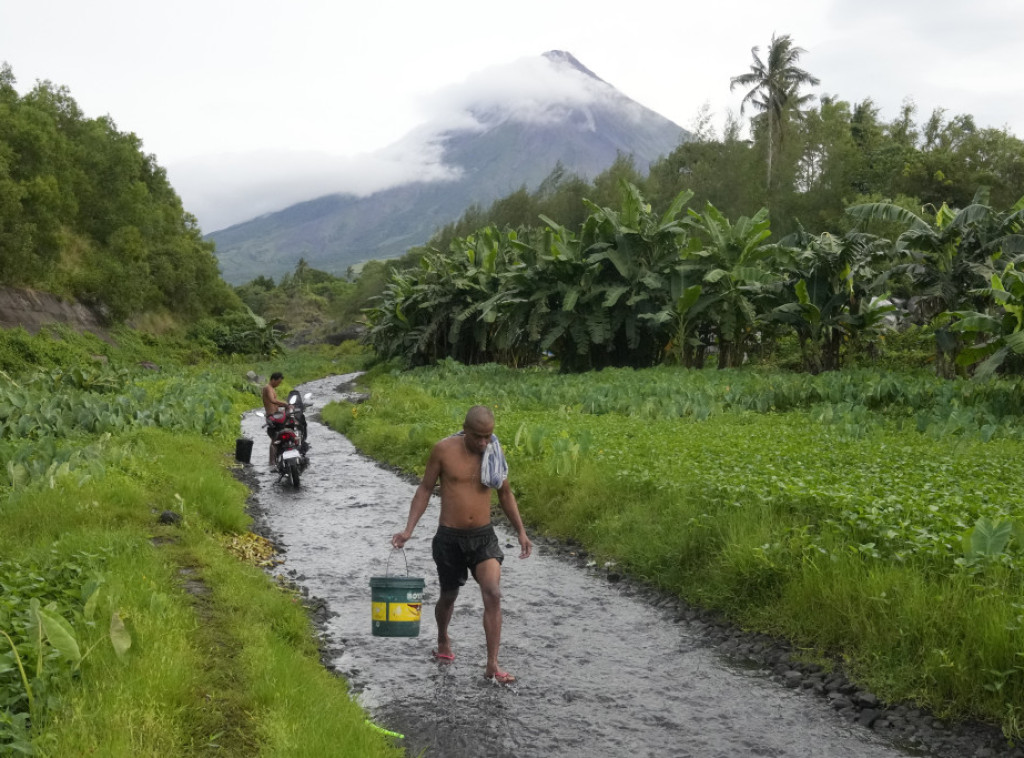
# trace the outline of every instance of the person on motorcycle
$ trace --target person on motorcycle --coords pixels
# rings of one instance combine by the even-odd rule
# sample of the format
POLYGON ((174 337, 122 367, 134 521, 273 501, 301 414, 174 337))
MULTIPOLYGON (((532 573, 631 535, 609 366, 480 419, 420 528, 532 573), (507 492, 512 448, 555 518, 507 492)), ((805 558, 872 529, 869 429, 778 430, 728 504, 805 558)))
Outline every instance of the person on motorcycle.
POLYGON ((277 396, 276 389, 283 380, 283 372, 274 372, 271 376, 269 381, 262 391, 262 398, 267 418, 267 433, 270 438, 269 459, 269 464, 272 469, 276 465, 274 439, 276 431, 271 417, 282 408, 286 414, 289 408, 288 402, 280 401, 277 396))

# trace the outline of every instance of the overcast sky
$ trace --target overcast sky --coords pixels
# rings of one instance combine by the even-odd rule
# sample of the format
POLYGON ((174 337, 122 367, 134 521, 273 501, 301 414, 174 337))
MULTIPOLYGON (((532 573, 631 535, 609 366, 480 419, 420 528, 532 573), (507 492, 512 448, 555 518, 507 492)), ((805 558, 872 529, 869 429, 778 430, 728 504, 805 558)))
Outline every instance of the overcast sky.
POLYGON ((133 0, 0 0, 0 60, 10 63, 22 94, 43 78, 67 87, 87 116, 111 115, 120 130, 134 132, 165 169, 185 203, 207 232, 336 188, 365 193, 402 179, 417 161, 376 154, 420 125, 464 103, 481 75, 554 49, 566 50, 619 91, 688 129, 706 102, 719 130, 727 112, 738 113, 742 91, 729 92, 730 78, 748 71, 754 45, 764 53, 773 33, 789 34, 806 52, 800 63, 822 82, 814 91, 855 102, 872 97, 885 119, 895 118, 904 99, 915 101, 920 122, 936 107, 973 115, 979 126, 1005 128, 1024 138, 1024 76, 1020 74, 1024 32, 1024 1, 998 0, 721 0, 715 3, 657 0, 615 4, 560 0, 391 2, 178 0, 158 3, 133 0))

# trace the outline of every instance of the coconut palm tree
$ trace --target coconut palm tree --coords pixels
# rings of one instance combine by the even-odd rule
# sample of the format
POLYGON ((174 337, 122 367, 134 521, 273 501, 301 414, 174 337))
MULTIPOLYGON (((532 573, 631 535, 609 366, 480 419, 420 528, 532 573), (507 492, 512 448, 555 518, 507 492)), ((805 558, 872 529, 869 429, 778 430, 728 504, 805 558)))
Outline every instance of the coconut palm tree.
POLYGON ((800 88, 806 85, 816 86, 821 82, 797 64, 801 55, 806 52, 803 48, 795 47, 789 34, 776 37, 774 33, 765 60, 760 59, 758 46, 752 48, 753 61, 749 72, 732 78, 730 90, 740 87, 749 88, 741 103, 741 115, 748 104, 765 116, 768 143, 767 160, 767 188, 771 195, 773 172, 773 161, 783 143, 787 117, 791 114, 799 115, 800 109, 814 99, 814 95, 800 95, 800 88))

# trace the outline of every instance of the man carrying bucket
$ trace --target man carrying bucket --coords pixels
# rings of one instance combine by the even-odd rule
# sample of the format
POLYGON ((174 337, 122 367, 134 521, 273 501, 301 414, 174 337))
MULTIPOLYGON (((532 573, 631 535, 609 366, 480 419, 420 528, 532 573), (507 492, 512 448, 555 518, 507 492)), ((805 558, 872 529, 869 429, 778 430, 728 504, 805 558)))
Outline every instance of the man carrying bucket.
POLYGON ((438 529, 432 541, 432 553, 438 570, 440 593, 435 609, 439 642, 433 656, 439 661, 452 662, 454 657, 448 630, 457 597, 470 571, 480 588, 484 606, 483 622, 487 649, 487 660, 484 677, 501 684, 513 683, 516 677, 500 669, 498 659, 502 621, 500 583, 502 552, 490 518, 490 489, 496 489, 500 507, 517 533, 523 559, 531 554, 532 544, 525 531, 507 476, 508 468, 494 431, 494 415, 488 407, 479 405, 469 408, 461 432, 440 441, 432 448, 423 477, 413 497, 405 530, 392 536, 392 546, 402 549, 425 512, 435 485, 440 478, 441 506, 438 529))

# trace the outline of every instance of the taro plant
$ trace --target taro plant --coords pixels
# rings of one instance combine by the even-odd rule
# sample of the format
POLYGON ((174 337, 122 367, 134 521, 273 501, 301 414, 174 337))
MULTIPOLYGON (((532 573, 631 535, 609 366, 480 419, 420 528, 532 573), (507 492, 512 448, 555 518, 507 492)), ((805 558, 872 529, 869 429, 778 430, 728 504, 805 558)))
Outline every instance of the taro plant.
POLYGON ((135 427, 156 426, 207 435, 230 431, 235 422, 231 415, 233 392, 212 376, 193 377, 128 374, 107 370, 71 369, 35 375, 21 385, 11 384, 0 387, 0 480, 6 472, 6 483, 17 488, 38 481, 52 484, 60 477, 73 473, 81 480, 102 475, 103 467, 98 463, 111 435, 135 427))
MULTIPOLYGON (((98 574, 103 556, 81 553, 68 556, 53 555, 46 566, 8 561, 0 562, 0 631, 9 649, 0 653, 0 753, 5 750, 28 754, 35 753, 31 742, 32 730, 42 722, 53 705, 56 683, 77 671, 89 651, 84 651, 75 626, 93 626, 98 611, 103 581, 98 574)), ((119 656, 131 644, 127 632, 112 620, 108 638, 119 656)))
POLYGON ((593 437, 587 429, 582 429, 575 436, 564 430, 558 433, 552 433, 546 427, 539 425, 529 425, 524 422, 519 427, 515 435, 512 448, 516 454, 529 458, 544 460, 552 474, 560 476, 574 476, 578 474, 581 461, 586 458, 593 444, 593 437))
POLYGON ((1013 519, 995 519, 983 516, 978 518, 973 527, 963 534, 963 548, 964 558, 957 561, 958 565, 963 565, 976 570, 983 561, 1009 560, 1008 551, 1012 545, 1024 545, 1024 525, 1013 519))

